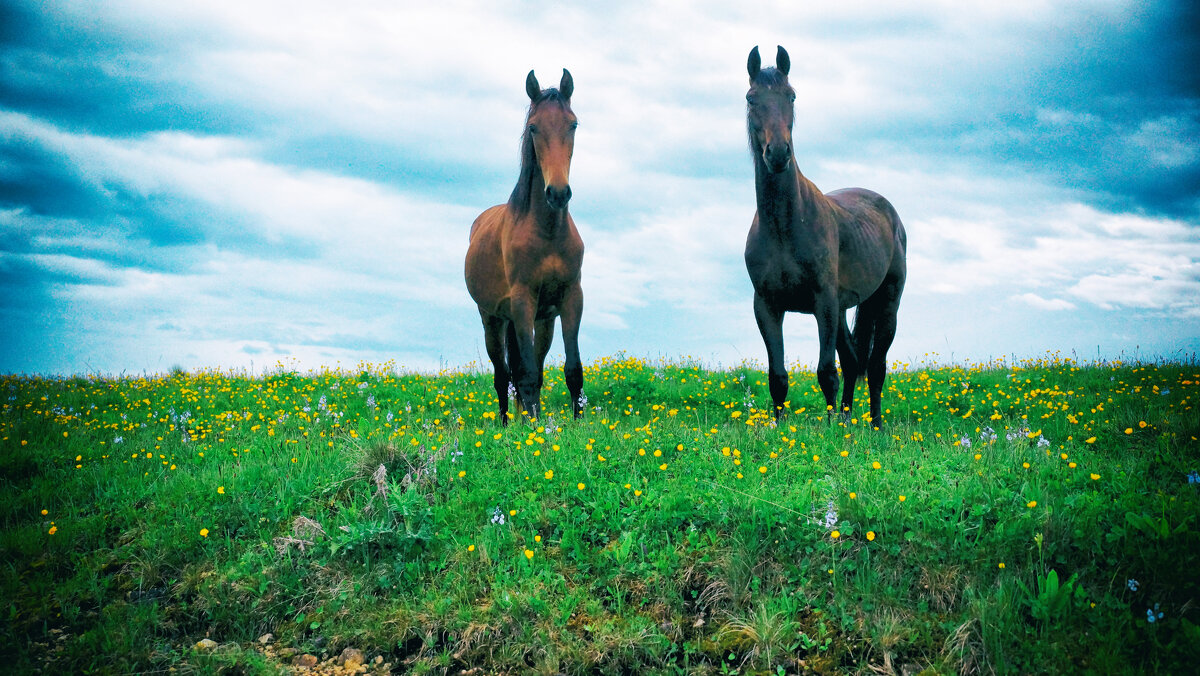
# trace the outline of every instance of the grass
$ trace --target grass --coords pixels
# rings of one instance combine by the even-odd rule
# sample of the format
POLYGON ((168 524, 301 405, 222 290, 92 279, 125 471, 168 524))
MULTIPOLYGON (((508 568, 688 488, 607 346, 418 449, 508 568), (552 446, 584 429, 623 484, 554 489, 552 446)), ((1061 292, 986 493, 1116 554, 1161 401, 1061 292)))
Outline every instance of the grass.
POLYGON ((793 371, 789 416, 773 425, 764 373, 750 366, 716 370, 685 362, 604 359, 585 370, 586 416, 572 421, 561 369, 547 371, 543 421, 498 425, 490 374, 469 370, 430 375, 403 373, 390 364, 301 375, 283 368, 264 376, 211 372, 120 379, 0 377, 0 551, 0 592, 11 601, 0 629, 0 658, 18 672, 97 673, 273 673, 287 669, 292 651, 331 658, 349 646, 362 650, 373 670, 412 673, 1063 673, 1182 673, 1200 658, 1200 548, 1199 367, 1194 363, 1080 363, 1053 355, 1024 363, 899 366, 888 379, 882 432, 857 415, 829 424, 812 372, 793 371), (275 641, 267 650, 256 639, 269 632, 275 641))

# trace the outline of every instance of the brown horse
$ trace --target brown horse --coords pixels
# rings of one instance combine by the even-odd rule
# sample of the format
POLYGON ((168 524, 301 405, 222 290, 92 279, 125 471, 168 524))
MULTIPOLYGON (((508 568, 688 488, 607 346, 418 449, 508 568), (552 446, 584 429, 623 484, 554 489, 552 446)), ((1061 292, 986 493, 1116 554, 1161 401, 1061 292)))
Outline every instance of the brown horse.
POLYGON ((768 353, 769 385, 777 419, 783 411, 788 389, 782 330, 784 313, 790 311, 815 315, 820 347, 816 377, 831 413, 839 385, 834 353, 840 358, 845 382, 841 404, 843 416, 852 412, 855 381, 865 365, 869 387, 871 421, 878 426, 881 422, 881 395, 886 373, 886 355, 896 332, 897 312, 906 277, 906 233, 894 208, 884 197, 856 187, 823 194, 797 169, 792 140, 795 92, 787 81, 791 58, 780 45, 774 68, 763 69, 757 46, 750 53, 747 65, 751 85, 746 97, 749 142, 754 157, 757 210, 746 241, 745 260, 754 289, 754 313, 768 353), (857 306, 853 334, 846 324, 845 310, 857 306))
POLYGON ((466 284, 483 320, 487 353, 494 367, 494 382, 501 422, 507 425, 510 382, 514 384, 518 407, 535 419, 539 416, 544 361, 552 342, 555 317, 561 316, 566 358, 565 375, 575 417, 581 416, 583 375, 577 343, 583 303, 580 281, 584 246, 567 208, 571 193, 568 180, 577 119, 570 106, 574 80, 565 68, 558 88, 541 89, 532 69, 526 78, 526 91, 531 101, 521 143, 521 167, 518 180, 507 204, 497 205, 483 212, 473 223, 465 263, 466 284))

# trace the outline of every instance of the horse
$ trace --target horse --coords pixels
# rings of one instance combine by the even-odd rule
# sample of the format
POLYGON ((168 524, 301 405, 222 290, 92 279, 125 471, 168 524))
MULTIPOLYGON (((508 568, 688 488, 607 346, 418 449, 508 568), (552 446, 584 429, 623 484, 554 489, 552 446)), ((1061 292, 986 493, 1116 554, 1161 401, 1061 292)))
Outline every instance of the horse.
POLYGON ((570 106, 574 80, 565 67, 558 88, 541 89, 532 69, 525 80, 530 103, 521 142, 521 165, 518 179, 507 203, 488 208, 472 223, 465 263, 466 286, 482 318, 487 353, 492 364, 500 421, 507 426, 510 387, 515 392, 518 408, 534 420, 539 417, 544 361, 552 343, 555 318, 560 317, 565 350, 565 379, 571 398, 574 417, 581 417, 583 375, 577 343, 584 300, 580 282, 584 245, 567 207, 571 194, 569 176, 577 119, 570 106))
POLYGON ((875 427, 882 425, 881 400, 886 371, 886 355, 897 330, 897 313, 906 278, 906 232, 892 203, 874 192, 856 187, 823 194, 798 170, 792 138, 796 92, 787 82, 791 59, 783 46, 778 47, 775 67, 762 68, 757 45, 746 62, 751 85, 746 97, 749 144, 754 160, 757 209, 747 237, 744 260, 754 289, 753 312, 768 355, 769 385, 777 421, 787 405, 788 375, 785 365, 782 327, 785 311, 815 315, 819 341, 817 379, 827 406, 827 421, 832 414, 839 384, 834 352, 840 359, 844 380, 840 415, 848 418, 852 411, 855 382, 865 366, 870 398, 870 420, 875 427), (846 309, 857 306, 853 332, 847 327, 846 309))

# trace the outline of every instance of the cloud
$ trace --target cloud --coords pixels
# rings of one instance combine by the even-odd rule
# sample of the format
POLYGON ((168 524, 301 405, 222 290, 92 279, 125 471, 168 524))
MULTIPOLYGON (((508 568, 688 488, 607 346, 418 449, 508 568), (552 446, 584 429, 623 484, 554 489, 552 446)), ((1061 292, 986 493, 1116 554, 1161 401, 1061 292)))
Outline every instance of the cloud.
MULTIPOLYGON (((127 2, 12 2, 0 7, 0 320, 0 340, 20 348, 0 359, 0 368, 131 370, 296 359, 311 363, 397 356, 421 366, 481 359, 482 330, 461 280, 467 228, 478 212, 505 199, 515 179, 525 99, 522 79, 531 67, 547 85, 567 66, 575 76, 579 129, 572 175, 572 211, 586 242, 584 345, 593 355, 690 353, 720 361, 762 357, 741 254, 755 199, 745 135, 746 54, 757 43, 768 57, 780 42, 790 51, 798 96, 795 136, 799 166, 824 190, 862 184, 892 199, 909 229, 910 272, 896 348, 917 356, 931 343, 1004 353, 1006 340, 1029 347, 1110 334, 1110 312, 1167 340, 1197 341, 1197 331, 1174 318, 1195 316, 1200 196, 1200 85, 1194 10, 1188 3, 947 3, 929 0, 885 7, 865 2, 690 5, 687 12, 670 2, 535 6, 459 1, 419 7, 392 4, 127 2), (948 303, 971 308, 970 323, 943 316, 948 303)), ((816 359, 814 322, 804 316, 785 323, 790 357, 816 359)))

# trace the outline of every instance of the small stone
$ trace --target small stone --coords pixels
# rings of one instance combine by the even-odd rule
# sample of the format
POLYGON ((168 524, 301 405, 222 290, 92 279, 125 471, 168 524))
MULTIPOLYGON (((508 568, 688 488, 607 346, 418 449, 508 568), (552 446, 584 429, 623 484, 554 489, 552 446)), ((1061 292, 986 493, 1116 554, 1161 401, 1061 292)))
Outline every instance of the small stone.
POLYGON ((338 664, 346 666, 348 668, 354 669, 363 664, 365 659, 363 653, 358 649, 347 647, 341 653, 337 660, 338 664))
POLYGON ((258 638, 258 642, 263 645, 267 645, 275 641, 275 636, 271 633, 266 633, 258 638))
POLYGON ((382 655, 377 655, 375 659, 373 660, 374 664, 379 665, 380 665, 384 662, 382 655))
POLYGON ((314 655, 307 653, 296 657, 293 661, 294 666, 304 669, 309 669, 316 666, 319 662, 318 658, 314 655))
POLYGON ((199 641, 195 644, 196 650, 206 651, 210 651, 216 649, 218 645, 215 641, 206 638, 199 641))

